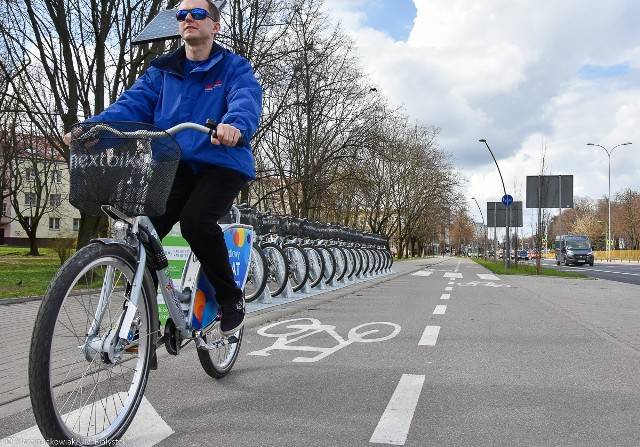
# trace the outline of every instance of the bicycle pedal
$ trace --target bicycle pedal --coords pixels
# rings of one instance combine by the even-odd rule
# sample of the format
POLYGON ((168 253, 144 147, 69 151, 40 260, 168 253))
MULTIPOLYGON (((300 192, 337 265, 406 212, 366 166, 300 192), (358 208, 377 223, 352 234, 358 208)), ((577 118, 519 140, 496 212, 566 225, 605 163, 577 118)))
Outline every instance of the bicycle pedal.
POLYGON ((203 338, 199 337, 196 338, 195 341, 197 349, 206 350, 211 351, 209 350, 214 350, 227 345, 237 343, 240 341, 236 336, 232 336, 225 338, 220 339, 215 341, 211 343, 207 343, 203 338))

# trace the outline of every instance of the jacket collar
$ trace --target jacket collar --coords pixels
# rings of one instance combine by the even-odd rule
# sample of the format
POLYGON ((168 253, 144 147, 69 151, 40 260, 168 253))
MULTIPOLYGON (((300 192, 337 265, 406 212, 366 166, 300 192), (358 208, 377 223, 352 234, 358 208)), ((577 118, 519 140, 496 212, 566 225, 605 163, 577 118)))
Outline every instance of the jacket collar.
MULTIPOLYGON (((174 73, 184 77, 184 63, 186 56, 185 46, 183 44, 181 47, 166 54, 160 56, 151 61, 149 64, 163 71, 166 71, 174 73)), ((229 51, 218 44, 214 42, 208 59, 203 64, 204 69, 208 69, 221 59, 223 55, 229 51)))

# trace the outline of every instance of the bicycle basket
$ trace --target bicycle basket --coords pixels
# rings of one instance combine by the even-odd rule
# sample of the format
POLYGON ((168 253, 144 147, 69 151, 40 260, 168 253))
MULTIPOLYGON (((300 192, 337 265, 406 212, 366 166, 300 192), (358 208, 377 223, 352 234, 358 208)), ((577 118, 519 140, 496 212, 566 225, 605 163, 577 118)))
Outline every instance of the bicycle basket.
POLYGON ((166 204, 181 155, 180 146, 172 136, 154 126, 142 123, 118 122, 95 122, 78 124, 72 130, 72 139, 70 145, 70 203, 81 211, 91 215, 101 215, 101 205, 110 205, 130 216, 146 215, 151 216, 164 214, 166 208, 166 204))

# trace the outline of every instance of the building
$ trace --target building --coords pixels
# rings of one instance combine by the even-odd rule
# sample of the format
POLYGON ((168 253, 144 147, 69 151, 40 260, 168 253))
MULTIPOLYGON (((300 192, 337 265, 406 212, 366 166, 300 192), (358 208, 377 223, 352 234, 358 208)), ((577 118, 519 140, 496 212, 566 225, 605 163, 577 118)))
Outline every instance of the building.
POLYGON ((29 246, 28 233, 20 222, 21 217, 28 225, 39 219, 36 234, 39 246, 45 246, 57 238, 76 238, 79 230, 81 213, 69 204, 69 175, 68 164, 55 149, 51 148, 43 137, 30 135, 18 135, 12 138, 3 140, 2 150, 4 175, 1 182, 2 196, 2 206, 0 220, 0 245, 29 246))

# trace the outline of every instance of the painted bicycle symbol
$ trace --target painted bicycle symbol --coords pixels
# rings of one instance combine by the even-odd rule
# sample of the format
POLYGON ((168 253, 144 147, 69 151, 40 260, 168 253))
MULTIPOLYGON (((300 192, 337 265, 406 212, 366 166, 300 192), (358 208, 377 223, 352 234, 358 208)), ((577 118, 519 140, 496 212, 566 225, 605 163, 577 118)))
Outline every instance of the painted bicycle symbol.
POLYGON ((510 285, 506 284, 497 284, 493 282, 487 281, 472 281, 468 283, 458 283, 458 286, 474 286, 499 287, 511 287, 510 285))
POLYGON ((292 362, 316 362, 355 342, 368 343, 385 341, 395 337, 400 332, 401 327, 395 323, 385 322, 373 322, 362 324, 351 329, 345 339, 335 331, 335 326, 322 324, 319 320, 312 318, 297 318, 268 325, 256 331, 259 335, 276 338, 274 344, 264 349, 248 353, 248 355, 269 356, 273 350, 297 351, 318 352, 315 357, 295 357, 292 362), (338 344, 330 348, 310 346, 292 345, 305 338, 321 333, 325 333, 332 337, 338 344), (286 331, 282 328, 289 329, 286 331))

